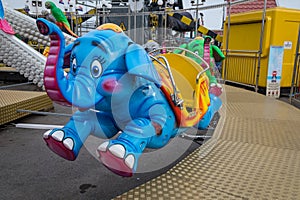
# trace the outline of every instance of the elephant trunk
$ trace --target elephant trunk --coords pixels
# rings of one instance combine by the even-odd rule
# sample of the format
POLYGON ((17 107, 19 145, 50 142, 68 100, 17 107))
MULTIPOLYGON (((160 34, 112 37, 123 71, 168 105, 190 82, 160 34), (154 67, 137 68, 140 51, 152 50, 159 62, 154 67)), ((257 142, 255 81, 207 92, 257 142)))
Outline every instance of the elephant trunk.
POLYGON ((44 71, 44 83, 45 89, 49 97, 54 101, 59 104, 64 105, 71 105, 70 102, 66 99, 61 91, 65 86, 61 84, 66 81, 66 77, 64 76, 63 63, 65 44, 64 37, 61 31, 57 26, 50 22, 44 19, 37 19, 37 25, 40 32, 44 35, 49 35, 50 39, 50 47, 44 71))

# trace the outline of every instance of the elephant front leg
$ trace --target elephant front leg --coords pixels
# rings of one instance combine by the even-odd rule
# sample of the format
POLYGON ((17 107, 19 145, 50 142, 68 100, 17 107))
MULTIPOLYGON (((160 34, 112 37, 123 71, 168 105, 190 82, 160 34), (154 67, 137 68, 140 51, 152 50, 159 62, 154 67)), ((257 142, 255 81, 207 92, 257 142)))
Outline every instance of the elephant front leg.
POLYGON ((140 118, 132 121, 127 125, 122 133, 114 140, 110 140, 105 142, 98 147, 97 152, 102 163, 109 169, 115 173, 119 175, 128 177, 133 175, 136 170, 139 157, 145 148, 148 144, 152 137, 156 135, 156 128, 150 120, 144 118, 140 118))
POLYGON ((43 137, 47 145, 50 149, 51 150, 58 155, 66 159, 71 161, 75 160, 82 145, 82 144, 81 140, 77 137, 78 135, 75 131, 69 128, 63 127, 65 128, 60 129, 56 129, 50 130, 44 133, 43 137))
POLYGON ((83 144, 90 133, 92 128, 91 125, 94 118, 88 117, 88 113, 82 112, 76 112, 69 121, 63 128, 50 130, 44 133, 43 137, 47 145, 53 152, 62 157, 66 159, 71 161, 75 160, 83 144))

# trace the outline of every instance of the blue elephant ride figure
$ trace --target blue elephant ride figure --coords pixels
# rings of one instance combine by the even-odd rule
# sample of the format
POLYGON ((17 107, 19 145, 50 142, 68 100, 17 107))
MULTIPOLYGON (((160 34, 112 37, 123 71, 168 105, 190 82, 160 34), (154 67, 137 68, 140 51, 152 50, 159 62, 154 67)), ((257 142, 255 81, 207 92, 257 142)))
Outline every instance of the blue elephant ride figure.
MULTIPOLYGON (((48 147, 58 155, 68 160, 75 160, 88 136, 93 135, 100 138, 109 138, 96 149, 99 159, 108 169, 121 176, 132 176, 136 171, 138 164, 138 160, 145 148, 160 148, 165 146, 171 138, 191 126, 198 126, 199 121, 206 119, 204 123, 208 125, 212 115, 218 110, 221 104, 220 99, 206 96, 207 110, 201 114, 201 118, 196 119, 190 116, 186 116, 194 119, 193 123, 181 124, 182 118, 176 117, 176 113, 182 115, 180 108, 170 104, 170 97, 166 98, 166 95, 162 89, 169 90, 167 86, 163 87, 163 79, 154 66, 152 60, 141 46, 135 43, 115 24, 105 24, 77 39, 66 47, 62 31, 54 24, 44 19, 37 19, 37 25, 41 33, 50 36, 50 48, 44 71, 44 86, 49 97, 56 103, 67 106, 73 106, 78 108, 69 121, 63 128, 50 130, 44 133, 43 137, 48 147), (68 67, 70 71, 64 70, 68 67)), ((205 75, 201 85, 205 86, 206 82, 205 75)))

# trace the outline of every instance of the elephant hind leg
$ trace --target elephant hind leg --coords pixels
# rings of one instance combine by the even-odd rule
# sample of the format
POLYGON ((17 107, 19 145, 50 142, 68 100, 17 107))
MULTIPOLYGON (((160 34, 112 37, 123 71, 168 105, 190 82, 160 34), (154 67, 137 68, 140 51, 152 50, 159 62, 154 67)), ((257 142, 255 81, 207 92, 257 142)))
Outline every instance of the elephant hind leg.
POLYGON ((125 148, 121 145, 116 145, 112 147, 114 148, 107 148, 109 142, 105 142, 107 143, 104 143, 98 147, 97 151, 99 158, 105 167, 107 168, 116 174, 117 174, 124 177, 131 177, 133 174, 133 167, 134 157, 131 155, 129 155, 124 159, 123 155, 120 154, 120 152, 125 152, 125 148))
POLYGON ((122 133, 115 139, 107 141, 103 143, 98 147, 97 151, 100 160, 108 169, 121 176, 129 177, 133 175, 137 168, 138 163, 138 159, 152 137, 156 136, 156 132, 155 128, 149 119, 143 118, 138 118, 128 123, 122 133))

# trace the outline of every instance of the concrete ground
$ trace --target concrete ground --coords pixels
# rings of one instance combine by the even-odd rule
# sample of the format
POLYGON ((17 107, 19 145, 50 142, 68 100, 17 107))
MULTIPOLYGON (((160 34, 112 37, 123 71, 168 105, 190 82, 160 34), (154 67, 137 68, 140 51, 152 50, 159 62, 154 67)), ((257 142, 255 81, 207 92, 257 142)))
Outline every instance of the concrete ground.
MULTIPOLYGON (((142 156, 140 160, 140 165, 151 167, 164 161, 169 160, 163 167, 150 171, 138 173, 132 177, 126 178, 116 175, 104 167, 87 148, 83 147, 78 157, 75 161, 67 161, 51 152, 47 147, 43 139, 42 134, 47 130, 33 129, 16 128, 14 124, 10 124, 0 127, 0 200, 17 199, 27 200, 36 199, 99 199, 103 200, 113 198, 165 172, 184 157, 201 145, 200 143, 181 137, 172 140, 172 142, 160 151, 144 158, 142 156)), ((15 123, 26 123, 63 125, 68 121, 67 117, 32 115, 14 122, 15 123)), ((71 113, 71 109, 64 107, 55 105, 53 112, 64 113, 71 113)))

